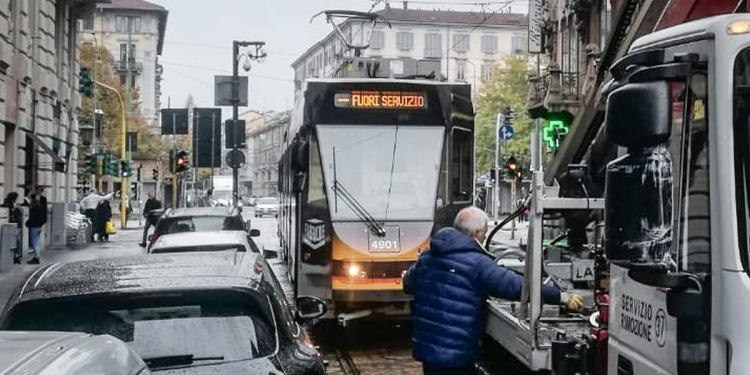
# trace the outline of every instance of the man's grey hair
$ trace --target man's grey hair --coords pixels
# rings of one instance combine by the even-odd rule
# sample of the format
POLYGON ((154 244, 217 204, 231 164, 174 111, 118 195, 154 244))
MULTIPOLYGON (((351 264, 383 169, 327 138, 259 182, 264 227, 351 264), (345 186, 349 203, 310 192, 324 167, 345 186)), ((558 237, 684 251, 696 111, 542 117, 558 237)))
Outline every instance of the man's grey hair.
POLYGON ((462 209, 456 216, 454 223, 454 227, 458 230, 467 235, 471 235, 478 231, 486 231, 489 219, 486 213, 477 207, 472 206, 462 209))

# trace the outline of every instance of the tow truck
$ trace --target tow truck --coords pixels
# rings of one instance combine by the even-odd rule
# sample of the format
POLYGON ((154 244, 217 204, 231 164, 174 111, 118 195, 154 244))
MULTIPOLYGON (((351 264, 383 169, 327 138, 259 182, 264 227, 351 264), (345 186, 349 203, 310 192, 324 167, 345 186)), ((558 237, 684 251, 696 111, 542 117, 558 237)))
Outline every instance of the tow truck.
MULTIPOLYGON (((606 101, 603 137, 615 154, 607 158, 605 189, 595 189, 587 165, 573 165, 550 185, 545 184, 539 122, 532 138, 532 177, 528 239, 524 248, 508 248, 498 253, 498 264, 525 273, 525 282, 521 302, 492 299, 488 301, 487 334, 532 370, 551 370, 557 375, 746 374, 750 372, 750 327, 743 320, 750 311, 750 83, 750 14, 730 14, 710 17, 666 28, 634 40, 626 54, 609 67, 612 81, 601 89, 606 101), (575 313, 542 304, 541 287, 546 281, 585 297, 588 309, 575 313), (553 220, 566 230, 550 239, 548 226, 553 220)), ((488 245, 501 225, 488 236, 488 245)))

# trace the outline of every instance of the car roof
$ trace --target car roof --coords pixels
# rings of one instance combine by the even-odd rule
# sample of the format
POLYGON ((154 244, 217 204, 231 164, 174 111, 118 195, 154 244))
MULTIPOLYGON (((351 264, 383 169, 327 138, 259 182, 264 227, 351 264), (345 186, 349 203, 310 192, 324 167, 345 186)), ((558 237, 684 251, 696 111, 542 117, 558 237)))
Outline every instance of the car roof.
POLYGON ((220 206, 218 207, 201 207, 181 208, 168 210, 165 214, 165 217, 184 217, 207 216, 233 216, 237 214, 237 213, 234 207, 224 207, 220 206))
MULTIPOLYGON (((75 362, 87 361, 87 370, 101 370, 101 365, 107 363, 107 371, 102 373, 120 373, 124 371, 137 371, 146 366, 140 358, 136 357, 134 352, 129 352, 125 344, 111 336, 105 335, 96 336, 84 333, 70 332, 31 331, 27 332, 15 331, 0 331, 0 374, 12 374, 58 373, 65 368, 82 370, 76 366, 71 366, 71 360, 75 362)), ((66 375, 73 371, 65 371, 66 375)))
POLYGON ((53 264, 36 270, 24 283, 16 300, 7 302, 14 303, 42 299, 112 293, 140 293, 152 291, 227 288, 244 288, 257 289, 262 281, 262 272, 272 272, 264 266, 265 262, 259 254, 251 252, 196 252, 192 253, 140 255, 136 256, 103 258, 92 260, 53 264))
POLYGON ((238 230, 232 231, 228 231, 188 232, 184 232, 161 235, 151 249, 160 248, 189 247, 217 245, 249 245, 247 237, 247 232, 238 230))

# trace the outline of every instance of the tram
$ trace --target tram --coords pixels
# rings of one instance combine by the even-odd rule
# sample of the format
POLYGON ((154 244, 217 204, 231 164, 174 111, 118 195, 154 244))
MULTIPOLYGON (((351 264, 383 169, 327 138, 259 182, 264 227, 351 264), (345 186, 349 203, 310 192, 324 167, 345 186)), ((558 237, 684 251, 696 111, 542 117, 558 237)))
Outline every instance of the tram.
POLYGON ((401 276, 428 247, 432 232, 449 225, 459 210, 472 204, 474 185, 474 115, 469 85, 416 79, 328 78, 307 80, 297 101, 290 126, 284 138, 284 149, 279 165, 279 190, 280 198, 279 231, 283 254, 289 265, 289 275, 297 296, 314 296, 325 300, 329 306, 327 317, 341 321, 381 313, 393 315, 408 314, 409 296, 402 292, 401 276))

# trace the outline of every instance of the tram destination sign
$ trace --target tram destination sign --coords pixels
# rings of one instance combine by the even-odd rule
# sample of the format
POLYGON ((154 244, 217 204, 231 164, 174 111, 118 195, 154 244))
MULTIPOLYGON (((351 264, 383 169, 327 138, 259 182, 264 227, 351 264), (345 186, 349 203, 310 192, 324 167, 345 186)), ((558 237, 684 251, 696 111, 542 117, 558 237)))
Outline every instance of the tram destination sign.
POLYGON ((335 108, 367 109, 422 109, 426 108, 426 101, 425 94, 420 92, 388 91, 360 91, 356 90, 354 91, 345 92, 334 94, 335 108))

